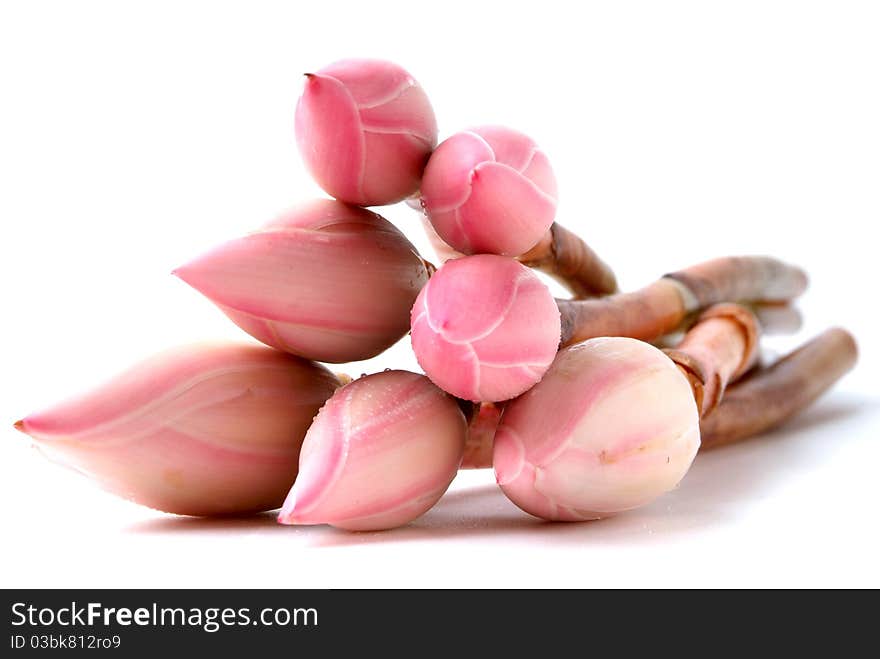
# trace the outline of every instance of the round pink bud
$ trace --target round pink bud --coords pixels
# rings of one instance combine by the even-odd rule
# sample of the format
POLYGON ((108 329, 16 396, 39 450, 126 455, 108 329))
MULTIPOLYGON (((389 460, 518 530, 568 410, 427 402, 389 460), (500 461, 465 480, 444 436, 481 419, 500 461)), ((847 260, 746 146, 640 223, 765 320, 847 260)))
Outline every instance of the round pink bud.
POLYGON ((510 258, 493 255, 477 255, 448 261, 432 277, 417 298, 411 314, 411 335, 413 348, 419 363, 434 383, 449 393, 467 400, 497 402, 518 396, 539 381, 555 357, 562 333, 559 309, 549 290, 531 270, 510 258))
POLYGON ((547 157, 528 136, 508 128, 489 125, 456 134, 441 143, 431 156, 424 174, 421 193, 425 210, 438 235, 453 248, 465 254, 488 253, 517 256, 527 252, 543 237, 554 221, 557 203, 557 189, 556 180, 547 157))
POLYGON ((175 274, 209 298, 242 329, 269 346, 311 359, 336 363, 372 358, 400 339, 409 328, 409 312, 416 296, 428 277, 427 267, 405 236, 393 225, 375 213, 334 200, 315 200, 293 209, 256 232, 221 245, 176 270, 175 274))
POLYGON ((322 408, 308 432, 301 451, 298 477, 279 515, 279 522, 286 524, 327 524, 350 530, 382 530, 406 524, 432 507, 444 493, 455 476, 462 458, 466 434, 466 421, 458 404, 423 376, 405 371, 388 371, 356 379, 337 391, 322 408))
POLYGON ((699 417, 691 386, 676 366, 663 352, 644 342, 629 338, 594 338, 561 351, 540 384, 506 407, 495 437, 493 460, 497 481, 509 499, 526 512, 548 520, 573 521, 602 518, 646 504, 675 487, 686 473, 700 446, 699 417))
POLYGON ((437 126, 433 110, 424 91, 408 72, 392 62, 369 59, 347 59, 332 64, 316 73, 308 74, 304 90, 296 109, 296 137, 301 154, 312 175, 325 191, 340 200, 363 206, 392 204, 416 193, 428 158, 437 141, 437 126))

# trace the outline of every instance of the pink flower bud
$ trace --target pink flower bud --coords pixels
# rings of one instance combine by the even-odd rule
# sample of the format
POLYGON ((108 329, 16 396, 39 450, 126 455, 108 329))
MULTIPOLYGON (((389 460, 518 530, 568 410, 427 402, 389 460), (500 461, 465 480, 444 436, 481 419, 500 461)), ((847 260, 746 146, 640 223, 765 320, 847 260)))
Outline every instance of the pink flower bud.
POLYGON ((488 126, 461 132, 445 140, 432 154, 425 170, 421 192, 424 207, 432 224, 441 238, 455 249, 465 254, 488 253, 517 256, 527 252, 545 235, 554 220, 557 202, 556 179, 546 156, 529 137, 511 129, 495 126, 488 126))
POLYGON ((643 505, 675 487, 687 471, 700 446, 699 415, 690 384, 672 361, 657 348, 633 338, 595 338, 561 351, 542 381, 520 398, 506 405, 495 439, 493 459, 496 477, 505 494, 524 511, 548 520, 574 521, 600 518, 643 505))
POLYGON ((404 371, 387 371, 358 379, 338 390, 323 407, 306 435, 300 459, 300 473, 280 513, 279 521, 284 524, 327 524, 351 530, 380 530, 403 525, 425 512, 439 500, 456 474, 462 457, 466 431, 465 418, 457 403, 433 385, 423 376, 404 371))
POLYGON ((19 421, 15 427, 31 436, 45 455, 86 475, 114 494, 158 510, 185 515, 215 515, 261 511, 279 507, 296 476, 299 451, 307 429, 318 409, 339 384, 334 375, 319 365, 260 346, 203 344, 179 348, 159 355, 126 372, 95 391, 19 421))
POLYGON ((375 213, 331 200, 315 200, 284 214, 255 233, 227 242, 176 270, 175 274, 209 298, 241 328, 267 345, 311 359, 336 363, 372 358, 401 338, 408 330, 408 312, 428 276, 426 266, 409 241, 393 225, 375 213))
POLYGON ((384 205, 399 201, 416 192, 427 160, 437 141, 437 126, 433 110, 423 88, 403 69, 392 62, 364 59, 349 59, 334 63, 314 74, 308 74, 304 90, 296 109, 296 135, 301 154, 312 175, 324 190, 340 200, 359 205, 384 205))
POLYGON ((412 310, 411 327, 413 349, 420 364, 432 381, 447 392, 466 400, 495 402, 514 398, 538 382, 555 357, 561 334, 561 324, 559 310, 549 290, 532 271, 510 258, 492 255, 478 255, 448 261, 432 277, 419 295, 412 310))

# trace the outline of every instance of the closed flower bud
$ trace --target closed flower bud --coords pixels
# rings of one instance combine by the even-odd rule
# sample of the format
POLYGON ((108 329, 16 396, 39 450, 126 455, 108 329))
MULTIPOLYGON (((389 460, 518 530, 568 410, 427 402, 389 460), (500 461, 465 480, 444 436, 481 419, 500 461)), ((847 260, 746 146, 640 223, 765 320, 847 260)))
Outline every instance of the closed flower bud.
POLYGON ((495 436, 494 465, 497 480, 505 493, 520 509, 547 520, 575 521, 600 518, 643 505, 675 487, 687 471, 700 446, 699 417, 691 385, 668 356, 647 343, 627 338, 596 338, 561 351, 542 381, 527 393, 507 405, 495 436))
POLYGON ((267 345, 310 359, 336 363, 366 359, 379 354, 402 337, 409 330, 408 315, 417 294, 427 280, 427 267, 410 242, 390 223, 375 213, 331 200, 316 200, 294 209, 250 235, 227 242, 176 270, 175 274, 209 298, 241 328, 267 345))
POLYGON ((425 164, 437 141, 437 126, 433 110, 423 89, 403 68, 391 62, 367 59, 349 59, 337 62, 307 77, 304 90, 296 109, 296 133, 299 149, 310 172, 325 191, 340 200, 364 206, 392 204, 417 192, 425 164))
POLYGON ((158 355, 125 373, 95 391, 19 421, 15 427, 31 436, 45 455, 84 474, 114 494, 155 509, 184 515, 220 515, 277 509, 296 476, 299 451, 307 429, 318 409, 339 384, 334 375, 319 365, 260 346, 200 344, 181 348, 158 355))
POLYGON ((557 202, 556 179, 546 156, 529 137, 511 129, 489 125, 462 132, 445 140, 432 154, 424 173, 421 192, 425 210, 438 235, 456 250, 465 254, 488 253, 516 256, 523 254, 533 247, 547 232, 554 220, 557 202))
POLYGON ((549 290, 531 270, 512 259, 494 255, 478 255, 448 261, 434 275, 419 295, 412 310, 411 329, 413 348, 420 365, 435 384, 453 395, 472 401, 503 401, 519 395, 538 382, 555 357, 560 340, 561 326, 559 310, 549 290))
POLYGON ((284 524, 328 524, 350 530, 382 530, 405 524, 431 508, 444 493, 455 476, 462 458, 466 432, 466 421, 458 404, 421 375, 404 371, 387 371, 358 379, 338 390, 323 407, 306 435, 301 455, 299 476, 280 513, 279 521, 284 524))

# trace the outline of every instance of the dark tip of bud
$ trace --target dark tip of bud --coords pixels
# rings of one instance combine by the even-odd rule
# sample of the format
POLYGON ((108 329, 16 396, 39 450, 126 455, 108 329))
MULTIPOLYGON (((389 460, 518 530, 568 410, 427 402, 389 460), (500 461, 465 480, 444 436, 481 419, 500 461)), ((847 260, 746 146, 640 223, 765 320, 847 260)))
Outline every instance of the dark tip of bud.
POLYGON ((26 433, 24 422, 23 420, 18 420, 20 421, 17 421, 13 424, 15 429, 21 432, 26 433))
POLYGON ((308 78, 310 79, 315 77, 315 74, 311 73, 304 73, 303 75, 308 78))

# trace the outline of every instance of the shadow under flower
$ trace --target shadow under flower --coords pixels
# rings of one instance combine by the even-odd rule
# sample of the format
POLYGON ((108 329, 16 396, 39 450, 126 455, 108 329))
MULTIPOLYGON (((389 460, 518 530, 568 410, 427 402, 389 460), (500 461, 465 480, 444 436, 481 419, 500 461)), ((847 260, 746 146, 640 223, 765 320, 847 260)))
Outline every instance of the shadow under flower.
POLYGON ((876 401, 841 398, 829 400, 807 411, 781 428, 743 442, 700 454, 680 487, 650 505, 606 519, 581 523, 549 522, 535 518, 518 509, 494 483, 451 491, 429 512, 406 526, 384 532, 352 533, 325 527, 323 532, 310 537, 311 546, 324 547, 450 539, 463 536, 507 538, 531 533, 556 544, 604 544, 659 543, 669 540, 670 535, 714 526, 743 515, 771 491, 784 483, 788 474, 824 461, 845 444, 843 427, 869 408, 877 409, 876 401), (841 425, 831 434, 829 426, 841 425))
POLYGON ((483 470, 484 484, 452 490, 429 512, 406 526, 387 531, 351 533, 326 526, 283 526, 277 523, 275 511, 252 515, 211 518, 164 516, 140 522, 128 527, 128 532, 144 534, 190 534, 217 535, 238 532, 279 535, 305 542, 305 546, 319 548, 384 543, 430 541, 469 537, 503 540, 530 534, 553 544, 606 544, 657 543, 668 541, 671 535, 698 529, 705 529, 744 515, 772 490, 783 485, 788 474, 827 460, 831 454, 845 445, 849 423, 865 423, 860 417, 867 412, 879 410, 876 400, 845 398, 831 398, 806 412, 779 429, 740 443, 701 453, 679 488, 650 505, 604 520, 580 523, 553 523, 532 517, 513 505, 495 484, 490 470, 483 470))
POLYGON ((280 527, 275 520, 276 512, 264 512, 255 514, 212 517, 193 517, 173 515, 165 515, 139 522, 128 527, 127 531, 133 533, 147 534, 216 533, 227 533, 233 531, 262 531, 269 528, 280 527))

